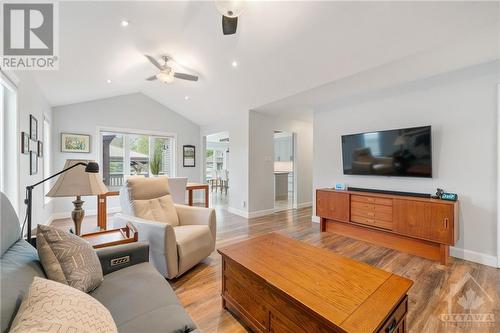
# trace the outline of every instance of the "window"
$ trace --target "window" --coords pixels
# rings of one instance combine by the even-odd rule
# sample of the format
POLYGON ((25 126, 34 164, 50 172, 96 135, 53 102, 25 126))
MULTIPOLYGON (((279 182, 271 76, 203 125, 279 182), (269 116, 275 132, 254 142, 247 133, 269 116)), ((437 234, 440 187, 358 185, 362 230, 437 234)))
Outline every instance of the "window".
POLYGON ((363 134, 364 143, 365 147, 369 147, 373 156, 380 156, 380 145, 379 134, 380 133, 377 132, 373 133, 367 133, 363 134))
MULTIPOLYGON (((49 177, 51 174, 51 139, 50 141, 51 135, 51 129, 49 120, 44 116, 43 125, 43 173, 44 179, 49 177)), ((48 181, 43 184, 44 188, 44 196, 48 193, 51 187, 51 181, 48 181)), ((47 203, 52 199, 45 196, 45 203, 47 203)))
POLYGON ((133 175, 141 175, 147 177, 151 175, 166 175, 171 177, 175 176, 174 160, 175 144, 175 138, 172 136, 162 136, 145 134, 110 131, 101 131, 101 135, 102 158, 101 162, 104 182, 108 187, 121 187, 126 176, 133 175))
POLYGON ((1 127, 0 142, 0 190, 6 194, 17 212, 19 208, 18 201, 19 184, 18 171, 20 133, 18 133, 17 96, 16 87, 0 72, 0 106, 1 110, 0 123, 1 127))

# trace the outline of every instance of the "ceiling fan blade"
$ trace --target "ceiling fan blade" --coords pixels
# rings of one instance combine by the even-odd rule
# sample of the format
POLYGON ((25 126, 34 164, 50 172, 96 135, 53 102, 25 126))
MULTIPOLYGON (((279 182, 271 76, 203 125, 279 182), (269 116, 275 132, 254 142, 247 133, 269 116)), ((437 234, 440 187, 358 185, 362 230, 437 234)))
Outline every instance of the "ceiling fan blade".
POLYGON ((157 77, 158 76, 154 75, 153 76, 146 78, 146 80, 151 81, 153 81, 157 79, 157 77))
POLYGON ((222 24, 223 34, 226 35, 231 35, 236 33, 237 27, 238 17, 230 18, 232 17, 222 16, 222 24))
POLYGON ((193 81, 197 81, 198 80, 198 76, 182 73, 174 73, 174 77, 177 78, 185 80, 193 81))
POLYGON ((162 70, 164 69, 164 66, 160 65, 160 63, 153 57, 149 55, 145 55, 146 58, 155 66, 159 69, 162 70))

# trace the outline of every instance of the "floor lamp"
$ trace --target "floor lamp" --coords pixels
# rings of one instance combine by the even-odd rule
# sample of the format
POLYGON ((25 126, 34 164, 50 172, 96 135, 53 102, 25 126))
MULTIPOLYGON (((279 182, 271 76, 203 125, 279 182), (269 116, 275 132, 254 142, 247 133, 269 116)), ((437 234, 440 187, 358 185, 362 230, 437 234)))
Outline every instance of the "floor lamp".
POLYGON ((25 203, 27 207, 27 239, 30 244, 32 243, 32 192, 35 187, 57 176, 62 175, 46 196, 77 196, 77 200, 74 201, 75 209, 72 213, 72 217, 75 224, 75 228, 78 235, 80 230, 81 221, 84 215, 84 210, 80 207, 83 203, 80 198, 80 195, 94 195, 106 193, 108 191, 98 174, 99 172, 99 166, 96 162, 83 160, 67 160, 64 169, 51 176, 44 179, 32 185, 26 187, 26 196, 25 203), (62 189, 61 182, 64 182, 64 189, 62 189), (68 178, 64 176, 69 175, 71 176, 68 178))

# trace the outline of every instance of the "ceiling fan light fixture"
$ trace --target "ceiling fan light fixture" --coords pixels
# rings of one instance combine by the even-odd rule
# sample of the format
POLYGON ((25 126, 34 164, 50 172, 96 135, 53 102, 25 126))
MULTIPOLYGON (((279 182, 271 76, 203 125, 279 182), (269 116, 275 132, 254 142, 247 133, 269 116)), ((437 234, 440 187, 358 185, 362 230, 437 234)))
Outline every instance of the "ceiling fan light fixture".
POLYGON ((170 73, 166 73, 162 72, 156 75, 157 79, 164 83, 172 83, 174 80, 174 76, 170 73))

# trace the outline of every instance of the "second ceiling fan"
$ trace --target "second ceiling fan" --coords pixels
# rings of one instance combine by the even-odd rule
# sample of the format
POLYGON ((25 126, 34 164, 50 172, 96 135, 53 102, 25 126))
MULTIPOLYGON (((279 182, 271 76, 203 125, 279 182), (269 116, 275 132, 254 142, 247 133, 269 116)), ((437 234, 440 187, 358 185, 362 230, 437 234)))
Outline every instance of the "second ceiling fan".
POLYGON ((149 55, 144 56, 156 67, 161 71, 159 73, 150 77, 146 78, 146 80, 151 81, 158 80, 164 83, 172 83, 176 78, 179 79, 191 81, 198 81, 198 76, 193 75, 184 73, 174 72, 171 66, 168 65, 168 62, 174 60, 170 57, 166 56, 162 56, 163 64, 161 64, 153 57, 149 55))

